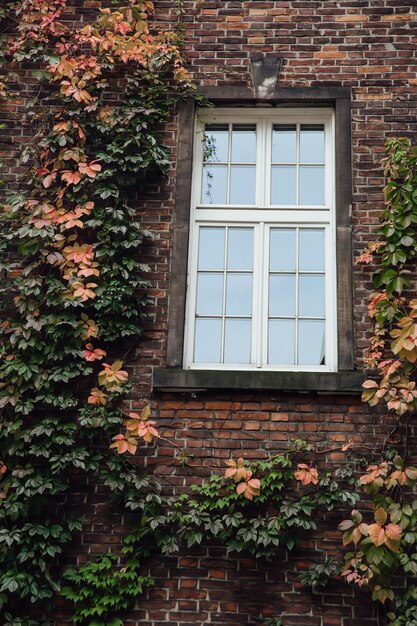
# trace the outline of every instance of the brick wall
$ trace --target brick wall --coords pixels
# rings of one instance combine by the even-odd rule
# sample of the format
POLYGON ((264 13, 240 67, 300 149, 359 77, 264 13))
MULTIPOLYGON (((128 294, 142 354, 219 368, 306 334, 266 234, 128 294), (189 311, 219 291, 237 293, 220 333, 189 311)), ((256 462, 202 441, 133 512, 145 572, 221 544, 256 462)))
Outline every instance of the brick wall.
MULTIPOLYGON (((353 201, 352 209, 354 250, 357 255, 375 231, 383 203, 381 158, 386 137, 405 134, 416 142, 414 124, 417 120, 417 3, 400 0, 204 0, 196 10, 190 0, 183 0, 186 50, 197 86, 250 85, 250 56, 255 52, 278 55, 283 59, 278 87, 342 86, 351 88, 352 108, 353 201)), ((156 578, 156 588, 130 612, 125 624, 147 624, 151 626, 178 626, 210 624, 225 626, 255 626, 262 616, 282 615, 286 626, 373 626, 379 623, 367 596, 345 585, 331 584, 324 592, 313 594, 301 587, 295 572, 306 567, 318 550, 325 556, 335 553, 341 537, 333 530, 340 518, 332 512, 314 537, 303 542, 293 555, 282 554, 270 563, 227 555, 215 544, 191 550, 176 557, 156 559, 150 570, 156 578)), ((232 452, 254 459, 282 448, 293 435, 319 443, 326 448, 338 448, 351 437, 361 447, 372 446, 385 437, 389 428, 381 424, 381 415, 364 407, 357 396, 224 391, 194 394, 152 393, 153 408, 166 436, 174 437, 194 455, 193 468, 177 468, 170 448, 143 452, 145 465, 169 480, 171 492, 178 493, 210 472, 207 466, 220 465, 232 452)), ((165 127, 166 142, 172 151, 172 165, 168 181, 156 181, 137 205, 145 226, 158 236, 146 245, 146 261, 151 265, 152 299, 145 331, 131 368, 133 382, 132 407, 138 406, 151 392, 152 369, 165 366, 175 179, 176 117, 165 127)), ((106 494, 100 485, 77 486, 74 503, 84 507, 91 526, 67 558, 70 563, 81 546, 81 563, 90 554, 116 544, 135 518, 121 518, 106 501, 106 494)), ((20 77, 20 97, 3 110, 3 119, 16 124, 4 134, 2 147, 7 157, 5 164, 11 179, 18 171, 14 148, 25 141, 25 126, 20 123, 31 87, 31 75, 16 67, 20 77)), ((366 313, 367 296, 370 290, 368 267, 354 267, 354 313, 356 358, 359 369, 369 329, 366 313)), ((158 26, 177 23, 175 0, 156 0, 158 26)), ((71 2, 68 19, 88 19, 98 2, 71 2)), ((57 613, 56 625, 68 623, 68 613, 64 605, 57 613)), ((325 455, 325 461, 340 460, 342 454, 336 450, 325 455)))

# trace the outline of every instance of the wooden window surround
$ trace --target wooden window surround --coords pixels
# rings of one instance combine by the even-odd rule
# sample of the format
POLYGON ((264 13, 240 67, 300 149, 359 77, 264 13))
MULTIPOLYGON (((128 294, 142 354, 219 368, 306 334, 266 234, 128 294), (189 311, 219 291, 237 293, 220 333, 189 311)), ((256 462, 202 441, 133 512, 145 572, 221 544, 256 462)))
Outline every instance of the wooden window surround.
POLYGON ((351 182, 351 131, 350 90, 342 87, 284 88, 277 90, 274 98, 263 101, 255 100, 251 89, 233 87, 207 88, 202 93, 217 107, 261 107, 265 109, 276 108, 330 108, 334 109, 335 155, 335 215, 337 294, 337 371, 289 371, 197 369, 184 369, 184 336, 187 284, 188 255, 193 157, 195 103, 189 99, 179 105, 175 209, 173 224, 173 245, 169 307, 167 357, 166 367, 154 370, 154 389, 178 391, 194 391, 198 389, 227 388, 291 390, 327 392, 346 392, 359 391, 364 375, 354 369, 353 314, 352 299, 351 182))

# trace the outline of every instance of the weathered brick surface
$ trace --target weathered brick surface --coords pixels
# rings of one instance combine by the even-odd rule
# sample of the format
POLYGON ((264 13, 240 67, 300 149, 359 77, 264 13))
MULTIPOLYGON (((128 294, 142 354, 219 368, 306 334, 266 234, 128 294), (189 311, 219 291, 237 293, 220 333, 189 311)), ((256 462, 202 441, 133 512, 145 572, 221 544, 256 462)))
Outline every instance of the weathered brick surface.
MULTIPOLYGON (((417 7, 415 1, 393 0, 204 0, 196 10, 191 0, 184 0, 185 45, 196 86, 250 85, 250 55, 258 51, 283 57, 278 87, 343 86, 351 88, 352 100, 353 215, 353 243, 357 255, 375 232, 383 203, 381 159, 386 137, 407 135, 416 142, 415 125, 417 118, 417 7)), ((129 613, 125 625, 174 626, 213 624, 224 626, 253 626, 263 616, 282 615, 286 626, 375 626, 378 622, 367 597, 342 584, 333 583, 322 592, 312 594, 301 587, 295 574, 318 555, 335 554, 341 538, 334 530, 340 517, 334 512, 325 520, 324 528, 289 557, 284 552, 270 563, 226 555, 223 549, 213 545, 187 551, 177 557, 157 558, 149 569, 156 578, 156 588, 129 613)), ((169 493, 180 493, 205 476, 233 453, 254 459, 283 448, 291 437, 304 437, 327 450, 320 463, 344 460, 340 448, 350 438, 361 448, 375 447, 386 435, 390 428, 381 424, 381 415, 364 407, 358 397, 307 394, 224 392, 188 395, 153 394, 152 404, 165 436, 172 437, 194 455, 191 467, 176 468, 171 448, 161 446, 157 456, 151 448, 141 451, 144 465, 165 479, 169 493)), ((175 174, 176 124, 174 116, 163 133, 173 157, 168 179, 155 181, 137 203, 144 225, 157 236, 145 244, 144 260, 151 268, 153 304, 149 306, 145 332, 129 370, 135 387, 131 400, 132 409, 139 406, 150 394, 153 367, 165 365, 175 174)), ((105 491, 100 484, 76 485, 72 506, 84 509, 90 526, 66 557, 69 563, 84 562, 90 554, 117 547, 126 529, 134 523, 133 514, 121 518, 108 501, 105 491)), ((17 160, 17 149, 28 140, 27 101, 33 91, 34 80, 29 71, 16 67, 18 95, 0 113, 0 120, 9 126, 3 133, 0 148, 4 158, 4 170, 11 184, 21 168, 17 160)), ((370 270, 368 266, 354 268, 354 308, 356 363, 360 367, 369 332, 366 310, 370 270)), ((177 4, 174 0, 156 0, 157 27, 176 25, 177 4)), ((72 0, 66 15, 67 20, 88 21, 100 3, 72 0)), ((68 613, 64 604, 57 610, 56 625, 68 623, 68 613)), ((416 435, 410 428, 410 442, 416 435)))

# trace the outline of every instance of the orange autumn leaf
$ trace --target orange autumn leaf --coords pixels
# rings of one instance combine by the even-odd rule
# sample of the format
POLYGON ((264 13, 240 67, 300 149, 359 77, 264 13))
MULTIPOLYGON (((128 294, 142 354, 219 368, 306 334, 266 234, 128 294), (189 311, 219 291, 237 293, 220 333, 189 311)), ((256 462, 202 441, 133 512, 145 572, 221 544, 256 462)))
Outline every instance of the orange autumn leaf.
POLYGON ((71 127, 71 123, 67 121, 59 122, 54 125, 53 127, 53 131, 59 134, 64 134, 70 131, 71 127))
POLYGON ((159 434, 155 426, 156 422, 152 420, 136 422, 138 421, 129 420, 126 424, 126 429, 131 432, 144 439, 145 443, 151 443, 154 438, 158 438, 159 434))
POLYGON ((61 179, 67 183, 68 185, 71 184, 75 185, 79 183, 81 181, 82 177, 81 173, 77 171, 65 170, 64 169, 61 173, 61 179))
POLYGON ((392 523, 385 525, 388 517, 387 513, 383 507, 379 507, 375 512, 375 523, 368 526, 368 533, 370 538, 374 544, 377 547, 385 544, 391 551, 396 552, 399 550, 402 531, 400 526, 392 523))
POLYGON ((387 294, 384 292, 380 293, 378 292, 374 292, 371 297, 372 298, 368 306, 368 312, 370 317, 373 318, 375 315, 377 307, 377 305, 387 299, 387 294))
POLYGON ((69 97, 73 97, 78 103, 82 103, 87 104, 94 102, 97 98, 93 96, 87 91, 85 89, 81 89, 69 81, 65 80, 61 82, 61 86, 60 90, 61 94, 65 95, 69 97))
POLYGON ((298 470, 294 474, 295 479, 299 481, 304 485, 312 484, 316 485, 318 482, 318 474, 317 470, 313 467, 311 467, 306 464, 297 464, 298 470))
POLYGON ((235 482, 239 482, 245 479, 246 474, 246 470, 244 467, 244 462, 243 458, 240 458, 236 461, 230 459, 225 461, 226 465, 230 466, 225 472, 225 478, 229 478, 234 477, 235 482))
POLYGON ((86 265, 82 264, 76 272, 76 275, 80 277, 99 276, 101 271, 97 268, 99 267, 98 263, 92 263, 88 265, 86 265))
POLYGON ((61 215, 56 218, 55 222, 62 225, 61 231, 72 228, 76 227, 83 228, 83 222, 79 218, 81 217, 75 212, 68 212, 67 214, 61 215))
POLYGON ((370 538, 376 547, 383 545, 385 542, 385 531, 383 527, 378 524, 372 524, 368 526, 368 533, 370 538))
MULTIPOLYGON (((82 228, 84 225, 80 218, 85 215, 87 215, 92 211, 86 207, 88 206, 83 207, 79 205, 73 210, 69 211, 59 211, 54 217, 54 222, 63 226, 62 230, 72 228, 76 226, 82 228)), ((86 203, 89 204, 94 204, 92 203, 86 203)))
POLYGON ((154 440, 152 439, 159 437, 159 433, 155 427, 156 422, 148 419, 151 413, 151 410, 149 404, 142 409, 141 413, 131 412, 129 414, 130 419, 125 422, 126 429, 130 432, 144 439, 145 442, 150 443, 154 440))
POLYGON ((63 252, 68 260, 78 264, 79 263, 88 263, 92 261, 94 254, 93 246, 89 244, 80 245, 76 243, 72 246, 68 246, 64 248, 63 252))
POLYGON ((101 360, 105 355, 106 357, 106 351, 103 350, 98 348, 94 349, 92 344, 88 343, 85 350, 82 350, 82 353, 86 361, 90 361, 91 362, 97 360, 101 360))
POLYGON ((252 478, 252 470, 246 470, 244 480, 237 485, 236 491, 239 495, 243 494, 246 499, 252 500, 254 497, 259 495, 260 493, 261 484, 259 480, 255 478, 252 478))
POLYGON ((110 448, 115 448, 119 454, 122 454, 128 451, 131 455, 135 453, 137 449, 137 441, 133 438, 126 438, 122 433, 111 438, 114 443, 110 444, 110 448))
POLYGON ((134 420, 141 420, 146 421, 151 414, 151 409, 149 405, 147 405, 141 410, 140 414, 139 414, 135 412, 129 412, 129 417, 134 420))
POLYGON ((71 287, 73 288, 73 298, 80 298, 82 303, 88 299, 92 299, 96 297, 96 293, 92 290, 98 285, 95 283, 88 283, 85 285, 80 282, 74 282, 71 287))
POLYGON ((87 402, 89 404, 95 405, 99 405, 103 406, 106 405, 108 396, 97 388, 93 388, 90 393, 88 397, 87 402))
POLYGON ((28 223, 33 225, 36 229, 41 229, 47 226, 50 226, 52 222, 51 221, 50 219, 30 219, 28 223))
POLYGON ((385 461, 378 465, 369 465, 367 469, 367 473, 360 477, 360 484, 364 486, 365 493, 371 493, 375 492, 380 489, 383 485, 388 473, 388 465, 385 461))
POLYGON ((98 326, 94 320, 88 318, 88 314, 82 313, 81 315, 81 319, 83 323, 83 327, 84 329, 81 335, 82 340, 87 340, 92 337, 97 337, 99 329, 98 326))
POLYGON ((107 390, 112 391, 116 390, 123 384, 128 381, 128 373, 121 369, 123 365, 123 361, 115 361, 112 365, 106 364, 108 363, 103 363, 103 370, 99 373, 98 377, 100 385, 106 388, 107 390))
POLYGON ((42 183, 43 187, 47 189, 48 188, 50 187, 52 183, 55 179, 57 175, 56 171, 51 171, 46 168, 38 168, 36 171, 36 176, 43 178, 42 183))
POLYGON ((82 162, 84 163, 79 163, 78 166, 79 170, 82 175, 86 175, 90 178, 95 178, 98 172, 100 172, 102 168, 100 164, 95 161, 91 161, 90 163, 82 162))

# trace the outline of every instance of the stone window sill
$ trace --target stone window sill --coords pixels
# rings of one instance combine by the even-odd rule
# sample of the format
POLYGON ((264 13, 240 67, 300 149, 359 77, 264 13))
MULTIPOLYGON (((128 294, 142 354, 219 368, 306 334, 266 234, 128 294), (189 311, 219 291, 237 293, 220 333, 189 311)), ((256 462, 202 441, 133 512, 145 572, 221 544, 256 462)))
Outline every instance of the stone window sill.
POLYGON ((155 390, 174 392, 191 392, 214 389, 272 390, 306 392, 337 393, 361 393, 361 386, 366 377, 365 373, 354 371, 328 372, 269 372, 202 370, 185 370, 177 368, 161 369, 154 370, 153 385, 155 390))

